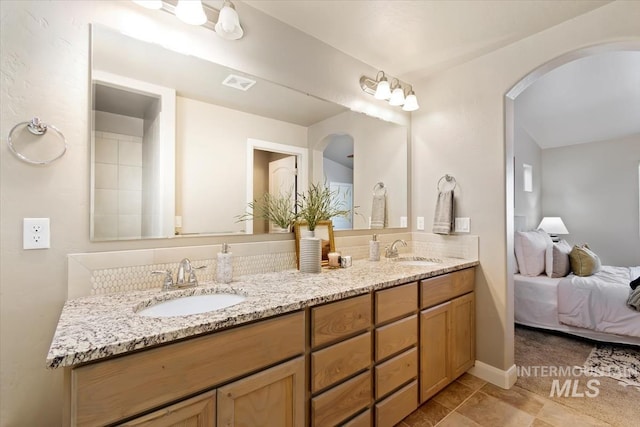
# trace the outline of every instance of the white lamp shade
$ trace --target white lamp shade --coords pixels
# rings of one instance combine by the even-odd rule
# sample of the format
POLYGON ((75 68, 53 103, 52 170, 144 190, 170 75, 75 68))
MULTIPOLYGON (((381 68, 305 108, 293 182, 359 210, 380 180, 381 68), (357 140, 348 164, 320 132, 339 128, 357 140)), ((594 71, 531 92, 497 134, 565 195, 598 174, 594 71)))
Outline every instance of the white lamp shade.
POLYGON ((382 77, 380 81, 377 83, 377 87, 374 96, 377 99, 382 100, 386 100, 390 98, 391 96, 391 92, 389 83, 386 77, 382 77))
POLYGON ((218 21, 215 26, 215 30, 218 35, 226 39, 233 40, 240 39, 243 35, 243 29, 241 28, 238 15, 234 8, 225 2, 225 3, 220 11, 218 21))
POLYGON ((202 4, 200 0, 179 0, 177 5, 175 9, 175 13, 178 18, 184 22, 191 25, 201 25, 207 22, 207 17, 203 9, 202 4))
POLYGON ((135 4, 139 5, 148 9, 151 9, 158 10, 162 8, 162 0, 132 0, 135 4))
POLYGON ((419 109, 419 107, 416 95, 415 95, 412 90, 407 96, 405 100, 404 104, 402 108, 405 111, 415 111, 419 109))
POLYGON ((391 96, 389 100, 389 104, 393 106, 399 106, 404 104, 405 100, 404 92, 402 88, 400 87, 396 87, 392 92, 391 96))
POLYGON ((544 217, 538 227, 538 230, 543 230, 549 234, 554 235, 569 234, 568 230, 560 217, 544 217))

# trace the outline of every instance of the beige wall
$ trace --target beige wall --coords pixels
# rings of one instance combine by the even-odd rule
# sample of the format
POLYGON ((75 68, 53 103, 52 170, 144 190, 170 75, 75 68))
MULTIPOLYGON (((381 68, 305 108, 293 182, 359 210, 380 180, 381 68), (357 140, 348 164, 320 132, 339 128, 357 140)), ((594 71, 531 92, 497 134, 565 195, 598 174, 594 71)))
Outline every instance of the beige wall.
POLYGON ((471 217, 471 233, 480 236, 480 267, 477 282, 477 360, 506 371, 513 365, 513 294, 507 285, 506 252, 506 195, 505 124, 504 95, 520 80, 533 70, 550 60, 572 50, 609 41, 640 39, 640 2, 616 1, 603 7, 437 75, 415 85, 422 107, 413 117, 412 133, 413 137, 412 155, 413 215, 426 216, 428 230, 434 210, 437 180, 445 173, 454 174, 458 183, 458 215, 471 217))

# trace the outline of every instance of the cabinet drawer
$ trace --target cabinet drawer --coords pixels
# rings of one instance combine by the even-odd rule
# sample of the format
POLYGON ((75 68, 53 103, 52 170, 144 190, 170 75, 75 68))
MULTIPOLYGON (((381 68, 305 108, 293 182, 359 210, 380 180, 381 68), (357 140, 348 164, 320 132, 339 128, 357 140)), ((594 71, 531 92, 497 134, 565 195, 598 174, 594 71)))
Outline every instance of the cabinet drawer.
POLYGON ((421 308, 427 308, 472 291, 474 289, 475 275, 475 268, 469 268, 429 279, 421 280, 421 308))
POLYGON ((418 352, 415 347, 375 367, 375 398, 379 399, 412 379, 416 378, 418 373, 418 352))
POLYGON ((369 405, 372 400, 371 372, 367 371, 348 381, 327 391, 320 395, 312 399, 312 420, 314 426, 321 426, 336 425, 369 405))
POLYGON ((343 427, 371 427, 372 420, 371 409, 370 409, 357 416, 352 419, 346 423, 341 426, 343 427))
POLYGON ((394 426, 403 419, 414 411, 418 405, 418 388, 417 381, 414 381, 389 397, 376 405, 376 427, 390 427, 394 426))
POLYGON ((200 391, 304 352, 305 348, 305 323, 303 311, 240 327, 88 365, 73 369, 71 373, 71 424, 92 426, 109 424, 200 391))
POLYGON ((418 321, 417 314, 409 317, 379 328, 375 329, 375 360, 378 361, 397 353, 416 344, 418 340, 418 321))
POLYGON ((378 291, 375 294, 375 322, 378 324, 415 312, 418 307, 418 286, 417 281, 409 284, 399 286, 389 289, 378 291))
POLYGON ((332 303, 311 309, 311 325, 312 331, 311 342, 313 348, 334 342, 368 329, 371 325, 372 314, 371 305, 371 294, 364 295, 332 303))
POLYGON ((371 365, 371 331, 366 333, 312 353, 311 359, 312 367, 312 393, 334 384, 371 365))

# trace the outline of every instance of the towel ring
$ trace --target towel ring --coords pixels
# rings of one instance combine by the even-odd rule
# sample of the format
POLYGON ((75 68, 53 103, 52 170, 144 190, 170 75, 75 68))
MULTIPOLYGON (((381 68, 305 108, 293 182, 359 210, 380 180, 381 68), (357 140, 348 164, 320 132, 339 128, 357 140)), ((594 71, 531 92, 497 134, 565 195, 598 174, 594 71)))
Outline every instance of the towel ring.
POLYGON ((448 191, 452 191, 456 189, 457 183, 456 178, 448 174, 446 174, 440 178, 438 182, 437 187, 438 191, 443 191, 442 187, 441 186, 443 179, 446 183, 453 184, 453 187, 448 191))
POLYGON ((375 184, 373 188, 373 195, 375 196, 380 194, 377 192, 383 191, 381 195, 386 195, 387 191, 387 190, 383 182, 379 182, 375 184))
POLYGON ((21 160, 29 164, 42 165, 47 165, 62 157, 66 153, 68 146, 65 138, 62 132, 54 126, 42 123, 38 117, 34 117, 31 121, 18 123, 10 130, 7 141, 7 145, 12 153, 21 160), (38 160, 33 160, 21 153, 14 147, 13 140, 14 132, 23 125, 30 133, 37 136, 42 136, 49 130, 53 131, 59 136, 63 143, 63 149, 61 153, 50 159, 40 161, 38 160))

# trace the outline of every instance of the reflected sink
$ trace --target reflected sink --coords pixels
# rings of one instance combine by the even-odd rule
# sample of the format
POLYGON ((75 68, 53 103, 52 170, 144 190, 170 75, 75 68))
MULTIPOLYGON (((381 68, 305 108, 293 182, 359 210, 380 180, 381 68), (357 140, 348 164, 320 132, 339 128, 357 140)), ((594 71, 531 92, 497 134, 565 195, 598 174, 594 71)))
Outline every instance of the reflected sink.
POLYGON ((151 317, 162 317, 183 316, 204 313, 228 307, 237 304, 246 300, 246 296, 235 294, 218 293, 211 294, 187 296, 160 302, 140 310, 136 313, 142 316, 151 317))
POLYGON ((399 263, 403 265, 418 266, 432 266, 441 264, 443 260, 436 258, 429 258, 417 256, 409 256, 405 257, 394 258, 393 261, 399 263))

